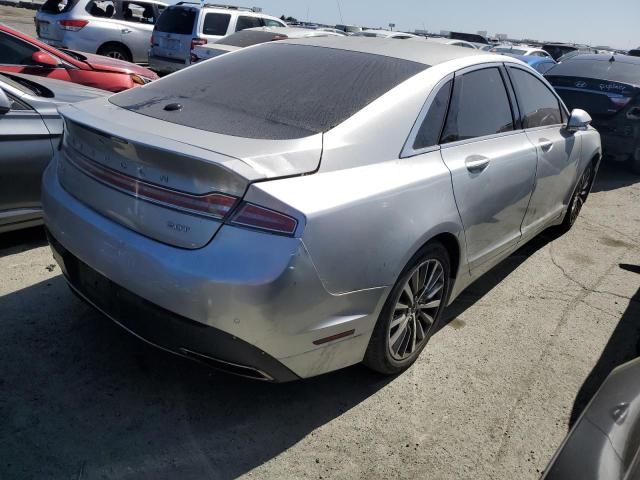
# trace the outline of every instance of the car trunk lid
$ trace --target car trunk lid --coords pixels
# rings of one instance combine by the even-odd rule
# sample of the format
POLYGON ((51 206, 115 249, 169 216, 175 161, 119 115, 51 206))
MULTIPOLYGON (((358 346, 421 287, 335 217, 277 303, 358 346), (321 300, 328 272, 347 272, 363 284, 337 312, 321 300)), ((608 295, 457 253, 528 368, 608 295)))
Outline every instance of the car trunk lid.
POLYGON ((266 142, 199 131, 193 128, 173 125, 167 130, 167 123, 116 107, 105 101, 88 101, 79 106, 73 105, 60 109, 66 124, 64 140, 60 153, 60 180, 65 189, 88 206, 116 222, 153 239, 182 248, 195 249, 206 245, 240 202, 251 182, 288 175, 310 173, 319 166, 322 143, 321 133, 304 139, 266 142))
POLYGON ((593 117, 606 117, 615 115, 626 107, 640 92, 639 88, 625 83, 607 80, 577 77, 548 75, 547 79, 553 86, 570 109, 580 108, 586 111, 593 117))

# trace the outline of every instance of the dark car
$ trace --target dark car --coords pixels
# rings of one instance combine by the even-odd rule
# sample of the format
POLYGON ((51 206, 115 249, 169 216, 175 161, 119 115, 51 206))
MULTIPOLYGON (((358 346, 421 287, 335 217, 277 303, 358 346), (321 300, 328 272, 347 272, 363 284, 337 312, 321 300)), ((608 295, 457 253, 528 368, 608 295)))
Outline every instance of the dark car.
POLYGON ((570 110, 577 107, 588 112, 593 119, 593 125, 601 134, 604 154, 608 159, 627 163, 635 173, 640 173, 640 58, 622 55, 618 56, 596 54, 576 56, 569 61, 560 63, 549 70, 545 76, 558 92, 570 110))
POLYGON ((555 61, 559 61, 560 57, 572 52, 578 51, 588 53, 597 53, 597 51, 589 47, 584 45, 580 45, 563 43, 549 43, 541 46, 541 48, 551 55, 555 61))

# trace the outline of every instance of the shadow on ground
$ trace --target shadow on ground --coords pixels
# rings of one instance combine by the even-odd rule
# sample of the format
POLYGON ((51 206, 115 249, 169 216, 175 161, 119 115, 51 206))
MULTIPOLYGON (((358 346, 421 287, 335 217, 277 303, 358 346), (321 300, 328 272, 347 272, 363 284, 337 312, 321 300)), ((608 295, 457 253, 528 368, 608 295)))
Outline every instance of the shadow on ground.
POLYGON ((0 478, 40 479, 44 478, 193 479, 228 479, 237 477, 283 452, 317 428, 339 416, 375 393, 390 381, 359 366, 305 381, 275 385, 231 377, 155 349, 132 337, 72 295, 61 276, 0 298, 1 325, 0 338, 0 478))
MULTIPOLYGON (((594 368, 589 374, 577 394, 571 413, 569 427, 573 426, 588 403, 613 369, 639 356, 640 352, 640 289, 638 289, 621 318, 612 334, 594 368)), ((621 264, 620 268, 640 274, 640 268, 635 265, 621 264)))
POLYGON ((614 190, 638 183, 640 182, 640 175, 632 173, 627 166, 605 161, 607 160, 605 159, 600 166, 592 191, 597 192, 614 190))
POLYGON ((47 244, 47 242, 43 227, 35 227, 31 228, 0 234, 0 258, 10 255, 20 253, 33 248, 41 247, 47 244))

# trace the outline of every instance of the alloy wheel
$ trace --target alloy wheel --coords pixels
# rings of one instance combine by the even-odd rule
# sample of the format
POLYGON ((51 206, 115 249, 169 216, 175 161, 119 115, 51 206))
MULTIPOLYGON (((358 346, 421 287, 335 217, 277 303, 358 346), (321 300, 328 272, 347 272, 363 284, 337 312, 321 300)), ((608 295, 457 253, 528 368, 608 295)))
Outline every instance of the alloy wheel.
POLYGON ((581 210, 588 196, 590 188, 591 172, 591 167, 588 167, 583 174, 579 181, 578 186, 576 190, 575 196, 571 205, 570 219, 571 225, 575 222, 578 217, 581 210))
POLYGON ((429 337, 429 333, 435 323, 435 319, 444 297, 445 283, 444 269, 441 263, 435 259, 429 259, 417 266, 409 276, 395 305, 388 331, 388 346, 391 357, 398 361, 405 360, 415 352, 420 350, 429 337))
POLYGON ((109 51, 106 56, 112 58, 120 60, 126 60, 125 56, 120 52, 118 51, 109 51))

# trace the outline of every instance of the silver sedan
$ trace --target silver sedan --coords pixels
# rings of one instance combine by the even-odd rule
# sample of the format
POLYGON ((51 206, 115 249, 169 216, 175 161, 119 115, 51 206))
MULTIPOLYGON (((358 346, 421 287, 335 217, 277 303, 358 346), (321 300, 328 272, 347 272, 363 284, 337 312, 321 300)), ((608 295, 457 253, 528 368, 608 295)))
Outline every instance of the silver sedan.
POLYGON ((133 334, 165 349, 246 377, 279 382, 309 377, 361 362, 384 374, 399 374, 414 362, 434 332, 445 308, 467 285, 549 226, 571 227, 587 197, 601 157, 600 138, 583 110, 570 112, 542 76, 517 59, 418 40, 331 38, 276 41, 221 56, 138 89, 62 109, 66 124, 64 142, 43 177, 45 217, 52 249, 73 290, 133 334))
POLYGON ((28 75, 12 74, 0 74, 0 143, 3 147, 0 151, 0 233, 42 224, 42 211, 40 199, 41 176, 55 149, 62 133, 62 120, 58 114, 57 107, 64 104, 104 96, 110 93, 104 91, 67 82, 28 75))

